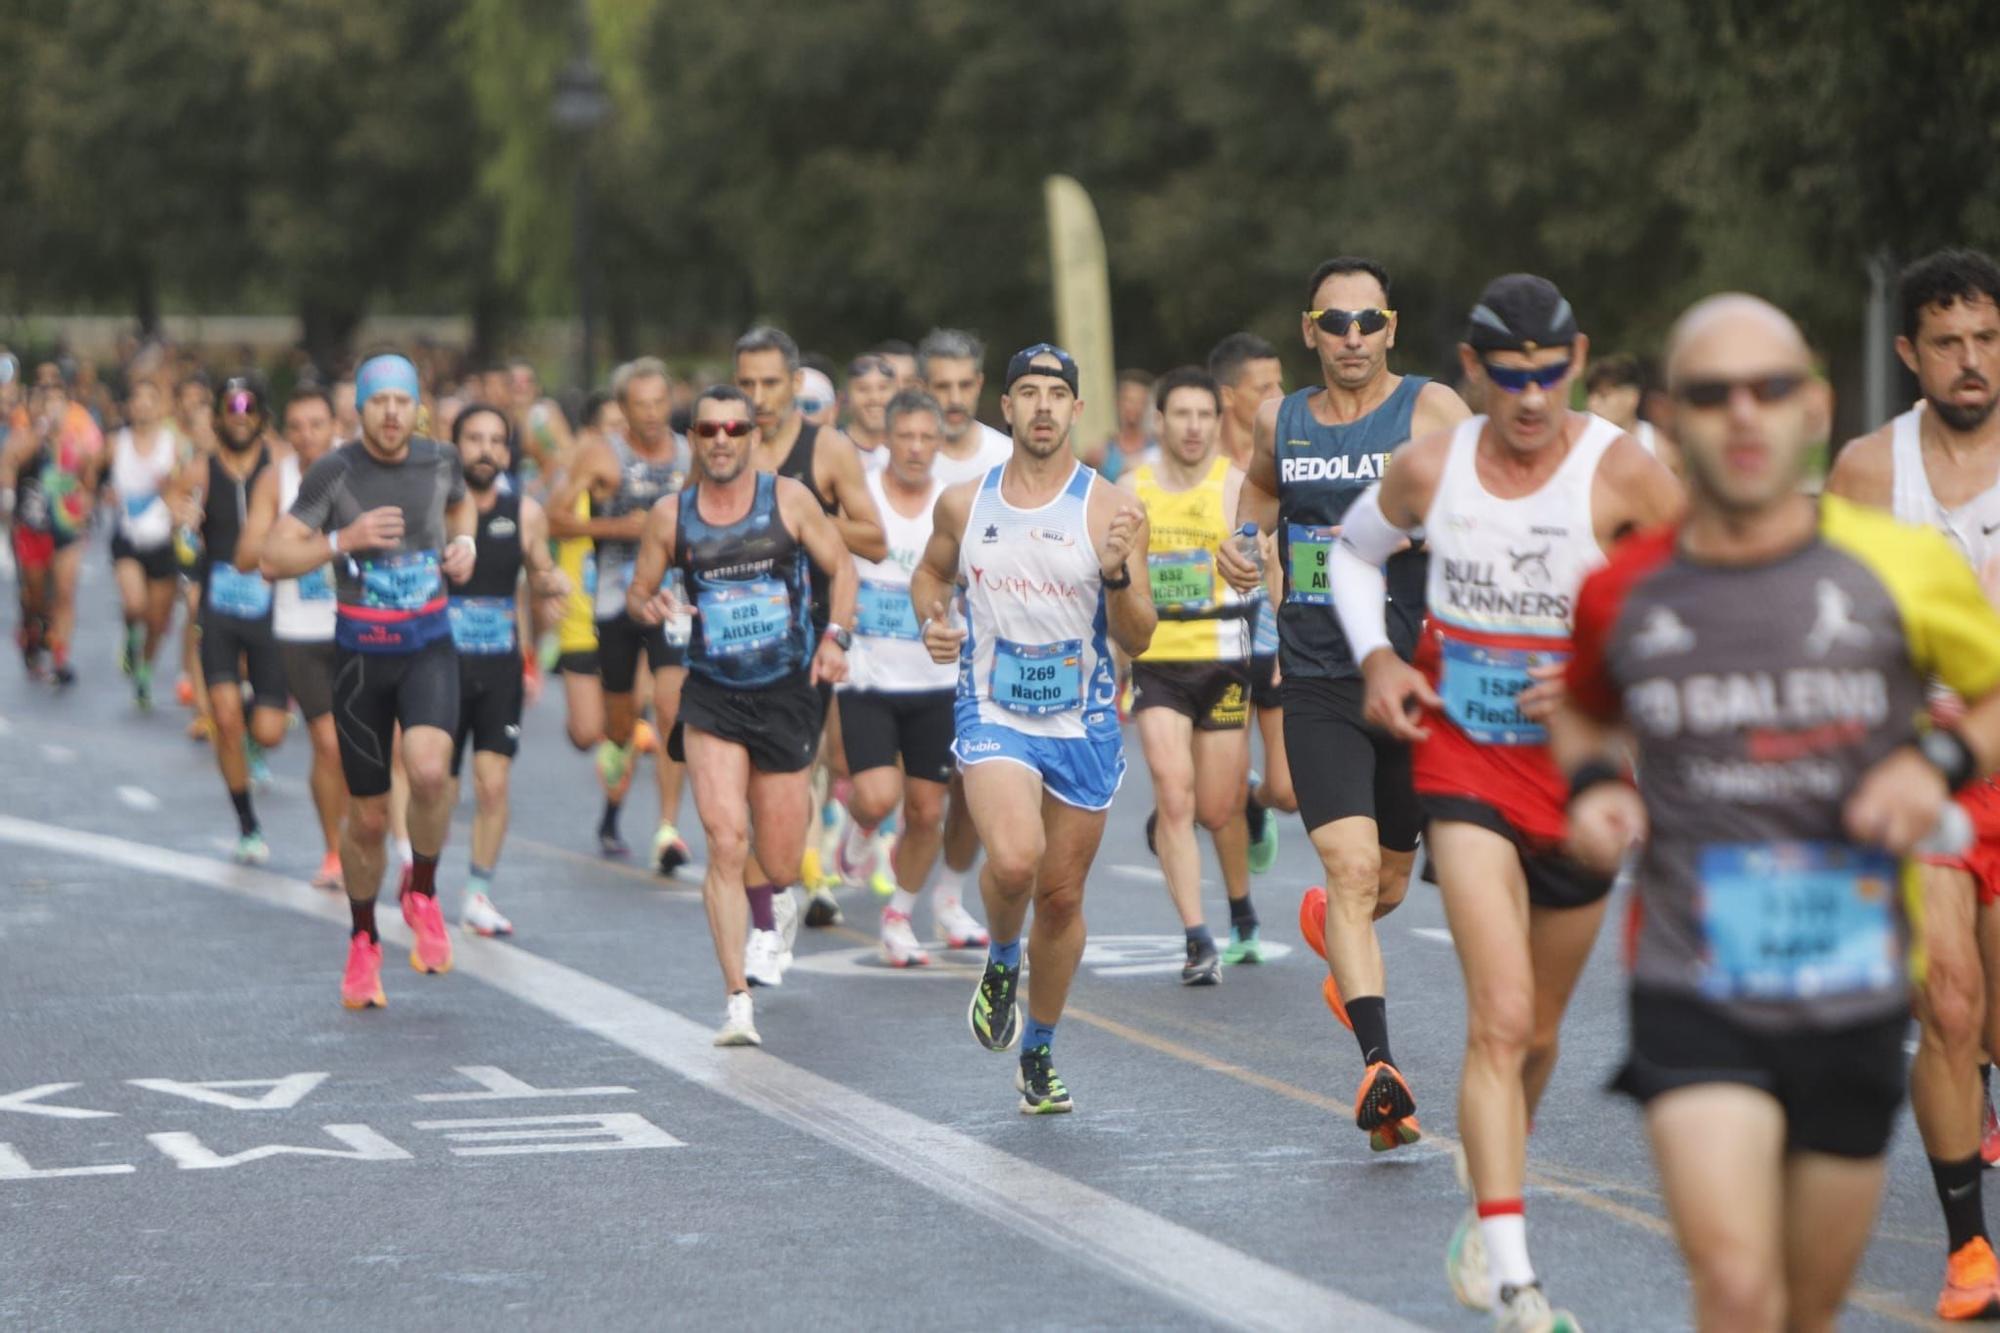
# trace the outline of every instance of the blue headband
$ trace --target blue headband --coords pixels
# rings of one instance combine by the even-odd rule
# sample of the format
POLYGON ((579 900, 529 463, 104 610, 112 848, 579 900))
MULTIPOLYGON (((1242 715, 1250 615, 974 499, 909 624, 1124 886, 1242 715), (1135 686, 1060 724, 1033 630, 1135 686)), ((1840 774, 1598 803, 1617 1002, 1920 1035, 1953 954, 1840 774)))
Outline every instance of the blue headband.
POLYGON ((415 403, 422 396, 417 372, 412 362, 400 355, 389 354, 376 356, 363 363, 356 375, 355 386, 355 407, 357 414, 364 409, 370 397, 381 391, 401 391, 407 393, 415 403))

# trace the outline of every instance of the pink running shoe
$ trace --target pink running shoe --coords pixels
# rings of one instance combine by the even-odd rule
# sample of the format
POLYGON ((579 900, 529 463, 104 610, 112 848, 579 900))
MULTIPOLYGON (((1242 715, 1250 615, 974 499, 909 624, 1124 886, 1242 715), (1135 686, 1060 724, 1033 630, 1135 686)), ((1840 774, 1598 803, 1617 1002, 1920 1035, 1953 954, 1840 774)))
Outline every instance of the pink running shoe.
POLYGON ((357 1010, 373 1007, 386 1007, 386 998, 380 980, 382 954, 381 945, 364 933, 358 932, 352 935, 341 991, 342 1004, 347 1008, 357 1010))
POLYGON ((312 887, 329 890, 340 889, 343 885, 342 868, 337 852, 329 851, 325 856, 319 869, 311 881, 312 887))
POLYGON ((412 968, 420 973, 441 974, 450 971, 453 963, 451 943, 435 896, 410 891, 401 898, 402 917, 414 936, 410 960, 412 968))

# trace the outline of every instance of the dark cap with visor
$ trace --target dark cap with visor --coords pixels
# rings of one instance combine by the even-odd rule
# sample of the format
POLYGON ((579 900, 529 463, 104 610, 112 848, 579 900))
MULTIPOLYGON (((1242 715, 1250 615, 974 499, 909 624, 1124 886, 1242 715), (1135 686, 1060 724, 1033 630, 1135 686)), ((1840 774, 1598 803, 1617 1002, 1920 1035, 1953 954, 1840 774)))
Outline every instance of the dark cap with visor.
POLYGON ((1503 351, 1530 352, 1549 347, 1568 347, 1579 334, 1572 306, 1551 281, 1532 274, 1509 274, 1490 282, 1469 314, 1465 342, 1480 353, 1503 351))
POLYGON ((1044 341, 1018 351, 1009 359, 1002 391, 1009 391, 1017 380, 1029 375, 1047 375, 1063 381, 1074 394, 1079 392, 1079 374, 1073 358, 1064 350, 1044 341), (1059 364, 1054 366, 1034 364, 1038 359, 1051 358, 1059 364))

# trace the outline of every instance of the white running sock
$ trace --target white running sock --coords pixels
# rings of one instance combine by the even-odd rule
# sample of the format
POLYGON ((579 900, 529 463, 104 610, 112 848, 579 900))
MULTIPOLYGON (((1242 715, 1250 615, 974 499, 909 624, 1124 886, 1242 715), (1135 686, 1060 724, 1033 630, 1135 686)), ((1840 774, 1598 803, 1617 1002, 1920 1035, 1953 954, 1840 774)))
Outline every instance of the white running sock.
POLYGON ((858 865, 865 859, 869 850, 868 844, 874 831, 863 829, 858 822, 850 819, 847 824, 840 848, 840 855, 845 864, 858 865))
POLYGON ((940 864, 932 892, 934 909, 941 910, 951 906, 960 906, 964 875, 940 864))
POLYGON ((408 868, 413 864, 414 858, 413 848, 410 840, 406 838, 396 838, 395 842, 397 855, 402 868, 408 868))
POLYGON ((916 895, 902 890, 898 888, 891 896, 889 908, 894 911, 907 917, 914 913, 918 900, 916 895))
POLYGON ((1529 1258, 1525 1234, 1525 1215, 1514 1211, 1481 1218, 1479 1224, 1486 1248, 1489 1277, 1493 1300, 1497 1305, 1501 1288, 1508 1286, 1524 1286, 1535 1281, 1535 1274, 1529 1258))

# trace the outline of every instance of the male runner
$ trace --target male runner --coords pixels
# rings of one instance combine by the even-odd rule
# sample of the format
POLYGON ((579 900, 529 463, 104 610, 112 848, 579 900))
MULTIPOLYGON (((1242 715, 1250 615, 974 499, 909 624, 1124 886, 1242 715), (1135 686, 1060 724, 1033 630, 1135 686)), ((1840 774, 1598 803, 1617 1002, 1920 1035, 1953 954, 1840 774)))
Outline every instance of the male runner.
POLYGON ((1611 422, 1632 436, 1644 449, 1672 467, 1678 463, 1672 440, 1641 416, 1648 388, 1648 371, 1637 357, 1625 353, 1592 362, 1585 382, 1586 410, 1611 422))
MULTIPOLYGON (((209 715, 207 693, 200 680, 199 621, 201 594, 200 555, 176 542, 176 556, 180 563, 183 610, 181 640, 181 675, 176 685, 177 701, 196 710, 188 728, 189 738, 206 743, 213 739, 213 722, 209 715)), ((213 387, 204 371, 195 369, 179 382, 175 391, 174 426, 180 438, 182 471, 217 450, 213 387)))
POLYGON ((1612 881, 1563 855, 1565 786, 1548 753, 1532 687, 1555 676, 1568 653, 1576 590, 1618 536, 1678 516, 1681 490, 1665 467, 1611 422, 1567 407, 1589 349, 1568 301, 1544 278, 1515 273, 1490 282, 1474 306, 1459 353, 1465 376, 1480 384, 1491 413, 1413 440, 1395 452, 1381 479, 1347 509, 1330 571, 1344 637, 1365 673, 1365 720, 1413 747, 1413 780, 1427 820, 1428 847, 1466 984, 1467 1016, 1458 1121, 1474 1201, 1448 1249, 1447 1270, 1460 1302, 1493 1310, 1501 1328, 1565 1327, 1566 1313, 1550 1311, 1527 1253, 1523 1200, 1527 1130, 1554 1066, 1561 1018, 1596 936, 1612 881), (1429 546, 1426 628, 1414 667, 1398 656, 1388 637, 1383 566, 1421 534, 1429 546))
POLYGON ((524 359, 516 359, 508 363, 506 376, 508 391, 506 406, 515 437, 522 444, 521 457, 513 460, 520 470, 520 482, 524 487, 554 472, 561 461, 571 454, 573 443, 567 420, 558 404, 544 394, 534 364, 524 359))
POLYGON ((59 686, 70 686, 77 678, 69 656, 74 639, 77 589, 81 573, 84 542, 105 460, 103 437, 87 411, 71 399, 66 379, 54 362, 40 364, 27 404, 16 412, 0 464, 0 492, 20 485, 25 494, 19 510, 24 517, 15 523, 14 549, 22 610, 20 645, 31 676, 41 677, 41 653, 47 650, 53 666, 49 677, 59 686))
POLYGON ((896 377, 896 391, 923 390, 926 386, 920 368, 916 349, 906 341, 899 339, 887 339, 871 348, 869 354, 882 358, 893 367, 896 377))
MULTIPOLYGON (((1399 906, 1407 887, 1422 818, 1410 785, 1408 747, 1363 720, 1361 672, 1333 613, 1327 566, 1344 512, 1380 476, 1393 449, 1411 437, 1450 428, 1471 415, 1455 393, 1422 377, 1391 374, 1386 364, 1397 330, 1386 271, 1372 260, 1344 256, 1321 263, 1309 280, 1301 337, 1318 358, 1323 382, 1258 408, 1250 467, 1238 501, 1236 521, 1276 531, 1286 594, 1278 615, 1286 751, 1302 818, 1325 870, 1326 888, 1309 889, 1300 907, 1306 941, 1330 964, 1323 992, 1335 1015, 1354 1032, 1366 1068, 1356 1097, 1357 1121, 1378 1151, 1410 1140, 1414 1100, 1389 1051, 1381 952, 1372 921, 1399 906)), ((1392 644, 1406 660, 1414 651, 1424 609, 1425 559, 1420 547, 1393 556, 1386 574, 1392 644)), ((1232 541, 1217 550, 1217 570, 1240 591, 1257 587, 1265 575, 1232 541)))
POLYGON ((987 964, 967 1010, 972 1034, 989 1051, 1024 1046, 1015 1080, 1024 1114, 1068 1113, 1073 1099, 1052 1066, 1052 1042, 1086 938, 1081 910, 1085 882, 1125 767, 1110 641, 1132 656, 1145 652, 1157 621, 1147 586, 1132 577, 1147 567, 1145 509, 1074 458, 1070 439, 1081 408, 1076 364, 1063 350, 1040 342, 1015 354, 1008 365, 1001 407, 1014 436, 1014 457, 979 480, 952 486, 938 500, 931 540, 910 585, 925 644, 936 662, 960 662, 954 747, 987 861, 981 884, 991 936, 987 964), (1017 1007, 1023 924, 1034 908, 1027 950, 1033 977, 1025 1024, 1017 1007), (953 597, 964 583, 967 623, 954 624, 953 597))
POLYGON ((898 393, 896 368, 884 357, 864 354, 849 364, 846 393, 848 413, 845 433, 854 446, 866 470, 877 473, 888 464, 886 407, 892 397, 898 393))
POLYGON ((131 381, 125 405, 127 424, 114 435, 110 445, 109 480, 114 492, 117 517, 111 547, 124 624, 120 665, 133 686, 135 702, 142 711, 151 709, 153 662, 171 621, 179 572, 172 546, 173 518, 164 493, 180 466, 179 443, 164 417, 164 398, 156 381, 142 377, 131 381))
POLYGON ((1159 454, 1159 440, 1154 431, 1154 377, 1147 371, 1130 368, 1118 372, 1115 406, 1115 431, 1098 446, 1103 460, 1101 471, 1107 480, 1116 481, 1137 467, 1156 460, 1159 454))
MULTIPOLYGON (((556 538, 589 536, 595 543, 595 610, 598 665, 604 700, 604 739, 598 749, 599 777, 610 791, 622 790, 634 760, 639 708, 635 692, 640 656, 647 661, 655 717, 662 731, 673 724, 685 675, 686 623, 642 624, 628 614, 626 596, 649 509, 656 501, 681 490, 690 472, 687 444, 670 429, 670 376, 663 362, 649 356, 624 364, 613 377, 613 388, 629 433, 601 435, 580 451, 551 495, 547 522, 556 538), (578 516, 578 498, 589 496, 590 517, 578 516)), ((662 751, 659 756, 660 822, 652 844, 651 858, 661 874, 671 874, 690 859, 676 826, 684 778, 681 765, 662 751)), ((608 852, 618 840, 619 802, 608 799, 598 836, 608 852)))
POLYGON ((1158 462, 1139 464, 1122 483, 1145 508, 1151 541, 1147 559, 1150 596, 1159 621, 1147 651, 1132 663, 1133 713, 1152 780, 1155 806, 1147 828, 1185 935, 1186 957, 1180 980, 1186 985, 1212 985, 1221 981, 1220 956, 1201 908, 1201 860, 1195 825, 1209 829, 1223 875, 1231 922, 1228 962, 1262 962, 1257 918, 1249 896, 1248 833, 1243 810, 1248 764, 1249 675, 1246 669, 1253 618, 1264 591, 1238 592, 1216 578, 1215 549, 1232 539, 1232 520, 1243 475, 1218 449, 1221 391, 1204 370, 1186 366, 1161 378, 1156 391, 1162 431, 1158 462))
POLYGON ((478 517, 475 564, 469 578, 451 593, 449 607, 451 634, 459 665, 459 713, 453 739, 449 809, 457 806, 458 783, 466 746, 471 745, 476 808, 471 840, 469 876, 460 924, 482 936, 512 935, 513 925, 491 902, 490 887, 508 825, 510 769, 518 747, 523 700, 523 661, 519 633, 518 587, 525 569, 534 596, 561 605, 569 587, 549 555, 546 520, 541 506, 515 489, 503 493, 499 483, 513 462, 514 436, 509 418, 496 406, 469 404, 454 421, 453 441, 478 517))
POLYGON ((694 611, 686 683, 673 739, 683 747, 706 837, 707 867, 703 888, 713 941, 727 993, 726 1021, 714 1040, 718 1046, 760 1045, 746 973, 746 907, 767 954, 775 948, 774 894, 798 876, 810 814, 809 770, 818 747, 823 716, 815 687, 844 678, 855 589, 853 566, 839 532, 815 495, 794 481, 750 466, 757 430, 749 397, 732 386, 711 386, 697 397, 690 422, 700 466, 697 481, 652 509, 628 596, 628 609, 645 624, 694 611), (808 561, 828 573, 832 622, 816 635, 811 618, 808 561), (663 580, 670 567, 680 572, 692 609, 663 580), (766 881, 746 888, 745 877, 753 852, 766 881))
POLYGON ((236 547, 248 521, 251 494, 273 460, 266 438, 270 418, 262 387, 244 376, 226 380, 216 400, 216 450, 182 471, 168 492, 176 518, 202 553, 198 623, 201 672, 214 725, 213 744, 218 766, 240 825, 235 858, 241 864, 263 864, 270 856, 251 798, 252 761, 248 742, 267 750, 280 745, 286 732, 287 692, 284 666, 272 628, 273 588, 261 574, 238 568, 236 547), (243 688, 247 683, 253 696, 247 722, 243 688))
POLYGON ((1757 298, 1730 294, 1700 302, 1674 328, 1665 369, 1690 497, 1683 525, 1626 542, 1580 591, 1566 699, 1550 723, 1553 753, 1570 778, 1569 835, 1574 853, 1606 875, 1642 840, 1629 951, 1631 1047, 1617 1086, 1641 1101, 1673 1229, 1690 1270, 1699 1328, 1829 1330, 1870 1236, 1903 1083, 1911 929, 1903 908, 1916 878, 1897 862, 1937 828, 1950 790, 1966 788, 2000 756, 2000 619, 1947 541, 1831 495, 1813 500, 1800 487, 1830 415, 1829 396, 1792 321, 1757 298), (1928 680, 1936 676, 1972 705, 1954 727, 1919 730, 1928 680), (1633 739, 1641 789, 1626 784, 1621 753, 1633 739))
MULTIPOLYGON (((1296 813, 1297 804, 1284 747, 1283 711, 1279 694, 1277 604, 1282 592, 1275 539, 1260 533, 1260 554, 1267 570, 1266 589, 1259 598, 1253 624, 1250 669, 1250 699, 1265 756, 1261 782, 1254 770, 1245 810, 1251 841, 1249 864, 1254 873, 1266 872, 1275 863, 1280 823, 1269 812, 1296 813)), ((1247 470, 1254 455, 1255 419, 1264 402, 1284 397, 1282 366, 1274 347, 1259 336, 1242 331, 1224 337, 1209 353, 1208 369, 1222 393, 1221 451, 1240 470, 1247 470)))
POLYGON ((401 898, 402 916, 415 937, 410 963, 419 973, 442 974, 452 966, 452 948, 435 897, 435 874, 451 815, 450 758, 459 715, 459 675, 451 637, 445 581, 463 585, 475 567, 477 512, 452 449, 412 432, 421 393, 415 366, 399 355, 379 355, 363 363, 355 378, 362 437, 334 448, 307 471, 290 512, 273 529, 262 564, 268 578, 297 578, 331 562, 335 569, 337 606, 334 711, 349 800, 340 857, 353 923, 340 997, 351 1010, 387 1005, 380 979, 381 949, 375 914, 386 854, 392 747, 401 724, 401 762, 410 790, 411 871, 401 898))
MULTIPOLYGON (((888 463, 866 479, 882 521, 889 553, 883 560, 856 559, 859 589, 849 674, 837 692, 848 769, 853 778, 851 841, 872 839, 883 820, 900 809, 901 828, 890 867, 894 888, 881 916, 881 953, 896 967, 927 964, 930 958, 913 933, 912 914, 938 855, 952 758, 956 665, 935 663, 923 646, 909 591, 910 578, 930 539, 935 503, 942 488, 930 471, 942 434, 942 411, 929 395, 913 390, 892 397, 886 409, 888 463)), ((988 935, 957 901, 932 900, 936 932, 949 949, 987 945, 988 935)))
MULTIPOLYGON (((312 749, 310 788, 325 844, 324 858, 311 883, 317 888, 338 889, 343 882, 338 850, 347 797, 333 712, 335 612, 334 588, 330 571, 321 566, 299 578, 277 580, 272 589, 272 630, 282 662, 286 686, 306 722, 312 749)), ((309 386, 294 390, 283 411, 283 433, 287 449, 259 476, 251 493, 249 513, 237 543, 235 565, 247 575, 258 572, 271 528, 296 500, 304 474, 333 446, 334 417, 326 392, 309 386)))
MULTIPOLYGON (((2000 337, 2000 266, 1976 251, 1943 251, 1916 262, 1901 277, 1902 330, 1895 347, 1923 393, 1919 405, 1840 450, 1827 492, 1893 512, 1898 519, 1939 529, 1975 571, 1989 598, 2000 598, 2000 337)), ((1948 1320, 2000 1315, 2000 1269, 1989 1240, 1982 1199, 1982 1109, 1989 1105, 1981 1079, 1989 1072, 1994 1026, 2000 1012, 2000 786, 1986 781, 1960 797, 1978 833, 1978 843, 1962 855, 1926 858, 1922 867, 1924 948, 1928 963, 1915 996, 1920 1040, 1911 1069, 1911 1100, 1947 1225, 1948 1257, 1937 1313, 1948 1320)), ((1941 717, 1949 718, 1960 702, 1940 700, 1941 717)))

